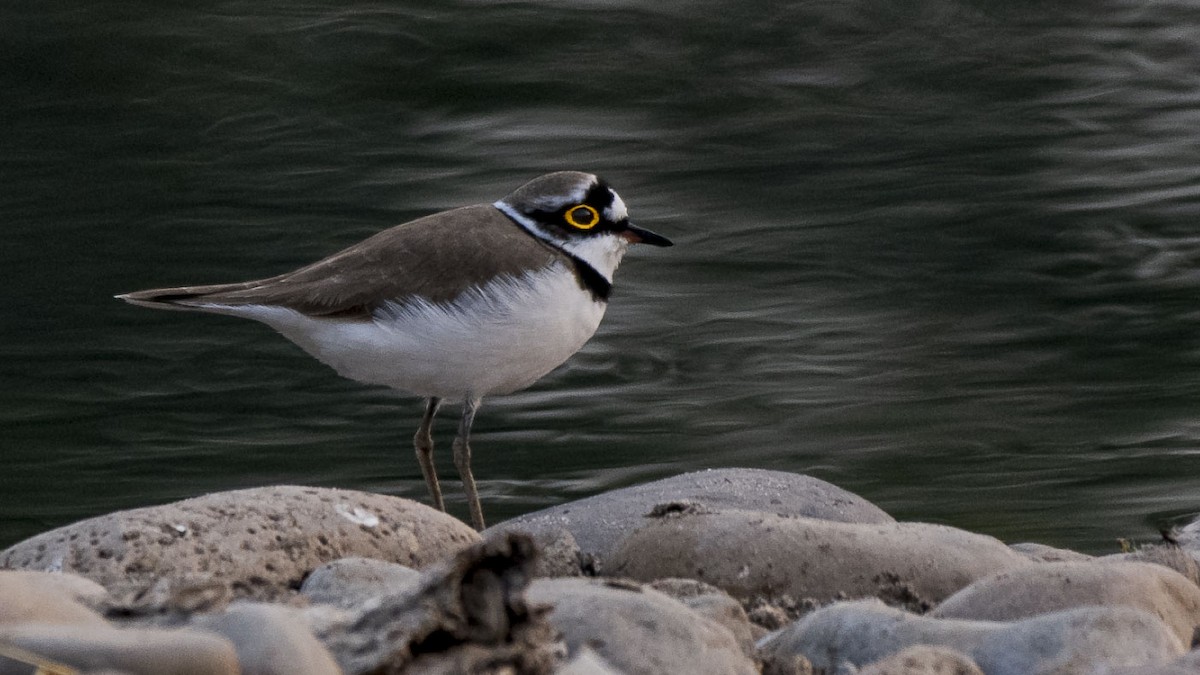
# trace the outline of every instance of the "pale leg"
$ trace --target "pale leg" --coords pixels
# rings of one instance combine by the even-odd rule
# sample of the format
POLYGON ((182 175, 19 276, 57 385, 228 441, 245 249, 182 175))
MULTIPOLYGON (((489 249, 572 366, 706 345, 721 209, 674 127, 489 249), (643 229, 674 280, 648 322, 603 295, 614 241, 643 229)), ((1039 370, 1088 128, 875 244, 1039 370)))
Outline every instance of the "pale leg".
POLYGON ((483 530, 485 526, 480 502, 470 465, 471 455, 469 444, 469 438, 474 417, 481 403, 481 399, 468 399, 464 403, 458 434, 453 443, 454 461, 462 480, 468 503, 473 527, 478 530, 483 530))
POLYGON ((419 463, 433 503, 434 507, 444 512, 444 503, 432 456, 434 445, 432 437, 432 424, 441 402, 440 398, 432 397, 425 400, 425 411, 418 429, 414 437, 414 445, 419 463))

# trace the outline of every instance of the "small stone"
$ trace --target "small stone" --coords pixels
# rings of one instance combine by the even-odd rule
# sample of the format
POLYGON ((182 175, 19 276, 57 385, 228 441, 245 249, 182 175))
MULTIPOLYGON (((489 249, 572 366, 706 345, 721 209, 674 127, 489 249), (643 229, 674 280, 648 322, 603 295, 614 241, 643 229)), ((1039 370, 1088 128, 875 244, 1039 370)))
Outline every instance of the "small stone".
POLYGON ((612 556, 606 573, 646 581, 669 577, 696 578, 719 587, 738 599, 787 595, 824 602, 843 597, 882 597, 896 604, 925 608, 980 578, 1009 569, 1033 564, 994 538, 939 525, 916 523, 847 523, 745 511, 726 511, 718 513, 682 515, 650 522, 631 535, 612 556))
POLYGON ((952 649, 935 646, 920 645, 907 648, 887 658, 869 665, 861 670, 858 675, 985 675, 981 669, 968 657, 952 649))
POLYGON ((819 479, 800 474, 746 468, 726 468, 687 473, 660 480, 611 491, 524 515, 489 528, 484 534, 516 530, 532 534, 540 540, 542 530, 567 530, 575 540, 583 558, 590 566, 603 570, 607 565, 607 559, 621 544, 628 533, 644 525, 652 512, 670 512, 669 504, 687 504, 692 510, 715 511, 732 509, 808 517, 843 522, 874 523, 894 522, 893 518, 866 499, 819 479))
POLYGON ((529 588, 527 598, 532 603, 553 606, 549 620, 564 636, 570 653, 575 656, 585 647, 592 649, 613 668, 628 675, 659 675, 663 673, 687 673, 691 675, 756 675, 757 671, 752 660, 744 654, 736 639, 727 628, 701 616, 680 603, 661 593, 645 587, 614 586, 598 580, 576 578, 536 579, 529 588))
POLYGON ((1175 545, 1142 546, 1134 552, 1104 556, 1101 560, 1116 560, 1134 562, 1145 562, 1158 564, 1176 571, 1195 584, 1200 585, 1200 566, 1195 558, 1184 549, 1175 545))
POLYGON ((1055 611, 1085 606, 1129 607, 1144 610, 1160 619, 1174 631, 1183 644, 1190 645, 1195 626, 1200 625, 1200 588, 1175 571, 1152 563, 1099 560, 1085 562, 1046 563, 1006 571, 975 582, 944 601, 930 613, 929 617, 1001 621, 1029 618, 1055 611))
POLYGON ((52 624, 71 624, 103 626, 108 624, 101 615, 77 600, 80 596, 94 599, 103 598, 105 591, 101 587, 83 578, 68 574, 44 572, 10 571, 0 571, 0 625, 33 622, 52 624))
POLYGON ((1036 543, 1011 543, 1010 548, 1034 562, 1065 562, 1084 561, 1094 559, 1091 556, 1066 549, 1062 549, 1036 543))
MULTIPOLYGON (((33 624, 18 624, 0 627, 0 642, 17 647, 45 658, 86 672, 109 670, 135 675, 240 675, 239 663, 232 644, 222 638, 209 633, 190 630, 171 630, 144 628, 121 629, 95 626, 66 626, 37 623, 33 624)), ((0 673, 26 673, 30 670, 26 667, 18 670, 0 669, 0 673)))
POLYGON ((327 561, 353 556, 379 558, 422 569, 480 539, 469 526, 446 514, 410 500, 390 496, 326 488, 277 486, 217 493, 160 506, 122 511, 86 520, 38 535, 0 552, 0 568, 42 570, 55 565, 109 587, 132 584, 150 587, 161 579, 201 576, 227 585, 234 596, 272 599, 290 594, 308 571, 327 561))
POLYGON ((1106 669, 1096 675, 1197 675, 1200 671, 1200 650, 1195 650, 1172 662, 1161 664, 1144 664, 1133 667, 1123 667, 1111 669, 1106 669))
POLYGON ((318 567, 310 573, 301 586, 299 592, 315 603, 329 604, 344 608, 352 608, 381 596, 400 592, 416 584, 420 577, 420 572, 400 564, 368 558, 352 557, 332 561, 318 567))
POLYGON ((234 645, 243 675, 341 675, 341 670, 328 651, 308 630, 298 611, 280 606, 247 602, 240 602, 232 605, 222 614, 197 617, 192 623, 193 627, 209 630, 225 637, 234 645))
POLYGON ((685 579, 665 579, 652 582, 649 587, 670 596, 704 617, 726 627, 737 640, 744 653, 753 657, 755 650, 755 638, 749 618, 741 604, 719 588, 693 580, 685 579))
POLYGON ((593 651, 585 646, 572 658, 560 668, 554 671, 554 675, 624 675, 618 671, 614 669, 601 657, 593 651))
POLYGON ((1175 633, 1156 617, 1141 610, 1124 607, 1086 607, 1043 614, 1033 618, 1010 622, 973 621, 924 617, 889 607, 876 600, 837 603, 821 609, 758 642, 765 659, 797 654, 808 657, 815 669, 861 668, 916 645, 948 646, 970 657, 988 675, 1059 675, 1065 673, 1092 673, 1102 668, 1163 663, 1185 652, 1175 633))

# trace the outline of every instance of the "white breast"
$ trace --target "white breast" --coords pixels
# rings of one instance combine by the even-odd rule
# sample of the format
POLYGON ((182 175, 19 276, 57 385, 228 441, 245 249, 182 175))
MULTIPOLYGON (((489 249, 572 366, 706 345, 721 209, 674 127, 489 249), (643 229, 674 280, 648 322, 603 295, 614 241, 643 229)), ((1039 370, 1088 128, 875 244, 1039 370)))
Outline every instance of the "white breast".
POLYGON ((207 309, 258 320, 269 325, 345 377, 366 383, 383 385, 426 397, 435 396, 452 400, 513 392, 528 386, 568 359, 595 333, 607 304, 595 301, 565 266, 559 263, 517 279, 505 277, 469 291, 451 304, 436 305, 422 299, 390 304, 376 312, 374 320, 350 322, 309 317, 290 309, 264 306, 226 306, 207 309))

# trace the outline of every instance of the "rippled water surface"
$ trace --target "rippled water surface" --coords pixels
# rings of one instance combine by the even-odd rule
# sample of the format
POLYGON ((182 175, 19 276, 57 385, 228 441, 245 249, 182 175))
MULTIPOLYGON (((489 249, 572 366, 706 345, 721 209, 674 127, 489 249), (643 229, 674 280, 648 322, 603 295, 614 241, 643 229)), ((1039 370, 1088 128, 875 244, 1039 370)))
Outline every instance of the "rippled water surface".
MULTIPOLYGON (((426 498, 410 445, 420 401, 342 380, 263 326, 228 318, 144 310, 112 300, 113 293, 154 286, 239 280, 284 272, 403 220, 461 204, 492 201, 538 173, 566 167, 600 172, 618 188, 638 222, 676 239, 674 249, 636 249, 624 262, 604 325, 580 355, 527 391, 486 401, 475 426, 475 469, 491 520, 644 480, 704 467, 748 466, 810 473, 861 494, 900 518, 945 523, 1016 540, 1111 552, 1118 536, 1151 541, 1159 528, 1200 512, 1200 226, 1200 4, 1191 1, 995 2, 952 0, 797 2, 172 2, 11 2, 0 8, 0 388, 0 545, 82 517, 219 490, 275 483, 321 484, 426 498)), ((453 410, 438 428, 442 474, 449 478, 453 410)), ((458 485, 449 486, 453 512, 466 516, 458 485)))

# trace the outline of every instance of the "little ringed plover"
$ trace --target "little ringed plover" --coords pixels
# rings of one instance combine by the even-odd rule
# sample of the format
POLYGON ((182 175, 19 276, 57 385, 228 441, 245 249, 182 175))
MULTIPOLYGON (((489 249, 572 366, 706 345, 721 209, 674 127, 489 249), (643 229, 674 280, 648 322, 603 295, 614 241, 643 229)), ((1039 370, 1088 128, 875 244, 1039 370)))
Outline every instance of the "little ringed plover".
POLYGON ((133 304, 157 308, 208 312, 257 320, 268 325, 346 378, 408 392, 425 398, 424 412, 413 443, 434 507, 445 508, 432 457, 432 423, 443 400, 463 400, 462 414, 453 446, 454 461, 463 482, 473 526, 482 530, 485 521, 470 466, 469 436, 474 418, 484 396, 514 392, 532 384, 576 353, 595 332, 606 309, 615 271, 631 242, 670 247, 671 240, 630 223, 625 203, 606 182, 589 173, 556 172, 534 179, 493 204, 468 206, 438 213, 392 227, 327 258, 282 275, 248 282, 145 290, 116 296, 133 304))

